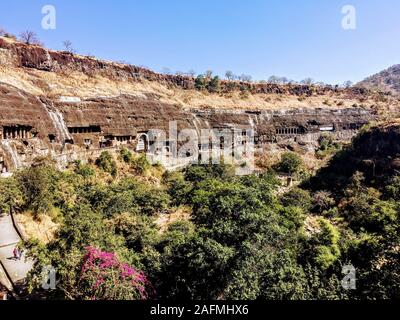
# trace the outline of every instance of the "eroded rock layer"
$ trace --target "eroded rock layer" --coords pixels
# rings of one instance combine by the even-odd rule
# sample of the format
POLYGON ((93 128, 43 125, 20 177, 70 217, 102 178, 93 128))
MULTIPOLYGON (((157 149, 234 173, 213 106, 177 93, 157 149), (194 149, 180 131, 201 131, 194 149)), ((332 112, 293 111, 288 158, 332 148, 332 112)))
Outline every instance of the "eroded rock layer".
POLYGON ((36 156, 52 155, 62 167, 70 161, 97 155, 104 149, 117 150, 122 144, 138 151, 146 151, 148 141, 142 141, 141 137, 152 130, 161 130, 166 132, 166 145, 168 145, 168 133, 172 122, 176 122, 178 131, 185 129, 192 129, 198 132, 202 129, 254 130, 255 144, 261 148, 266 145, 289 139, 301 144, 315 142, 322 133, 335 134, 338 139, 349 139, 364 124, 375 118, 370 111, 358 108, 334 110, 319 109, 264 111, 201 109, 183 109, 175 105, 163 103, 152 97, 137 97, 125 95, 113 98, 102 98, 82 100, 62 99, 55 101, 42 97, 37 97, 5 84, 0 84, 0 156, 3 171, 11 171, 22 166, 30 165, 36 156))
MULTIPOLYGON (((99 60, 94 58, 49 50, 41 47, 28 45, 0 37, 0 169, 3 173, 31 165, 38 156, 52 156, 61 169, 71 161, 93 159, 105 150, 116 152, 122 145, 139 152, 148 152, 152 143, 148 133, 154 129, 167 133, 160 138, 168 153, 177 137, 169 136, 170 129, 175 127, 180 132, 184 129, 190 129, 200 136, 202 129, 230 132, 234 135, 253 135, 256 148, 262 151, 276 145, 283 147, 294 144, 311 151, 322 134, 332 134, 337 140, 348 141, 361 126, 377 118, 376 105, 378 98, 387 101, 388 97, 374 94, 365 89, 353 88, 342 89, 330 86, 284 85, 221 81, 219 94, 194 89, 195 81, 193 77, 164 75, 136 66, 99 60), (363 105, 356 102, 363 101, 363 105)), ((203 151, 206 143, 199 141, 196 148, 203 151)), ((188 158, 194 155, 188 151, 188 158)))

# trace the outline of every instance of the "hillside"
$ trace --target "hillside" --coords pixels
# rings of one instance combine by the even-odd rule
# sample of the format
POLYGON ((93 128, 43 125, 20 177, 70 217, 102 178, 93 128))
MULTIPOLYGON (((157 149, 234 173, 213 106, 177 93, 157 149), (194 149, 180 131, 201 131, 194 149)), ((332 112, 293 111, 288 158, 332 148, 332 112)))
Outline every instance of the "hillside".
POLYGON ((326 172, 337 174, 341 180, 319 174, 314 178, 327 184, 322 188, 313 183, 314 190, 294 188, 283 194, 278 193, 281 184, 273 171, 245 177, 236 176, 232 167, 225 165, 193 165, 180 172, 160 173, 158 184, 151 183, 146 177, 152 169, 125 150, 125 157, 115 161, 104 156, 94 164, 75 163, 67 172, 60 172, 49 164, 23 169, 14 178, 0 179, 0 204, 16 207, 20 216, 31 225, 37 225, 43 215, 57 223, 54 233, 47 239, 37 233, 31 233, 32 241, 26 244, 35 259, 35 264, 27 280, 35 295, 48 299, 88 300, 143 299, 244 300, 284 300, 399 299, 400 181, 392 163, 400 153, 399 123, 383 123, 361 133, 352 145, 342 153, 348 155, 345 165, 337 166, 336 158, 325 168, 326 172), (49 264, 58 266, 60 286, 53 290, 42 290, 42 269, 49 264), (124 277, 115 280, 115 266, 123 263, 125 269, 140 271, 139 282, 130 288, 133 279, 124 277), (351 265, 357 272, 356 288, 349 290, 343 285, 343 266, 351 265), (366 160, 380 163, 371 180, 372 171, 359 165, 366 160), (99 282, 96 264, 85 267, 93 256, 98 257, 95 261, 102 267, 99 282), (112 257, 113 265, 102 263, 104 258, 112 257), (10 193, 19 197, 1 197, 10 193))
POLYGON ((400 181, 399 177, 400 161, 400 121, 392 121, 378 124, 361 132, 349 147, 336 155, 327 166, 318 172, 307 184, 313 195, 315 203, 315 213, 329 219, 341 229, 342 242, 348 242, 341 250, 341 260, 351 262, 357 271, 357 287, 353 293, 361 299, 398 299, 400 295, 400 271, 399 267, 400 249, 400 209, 399 205, 400 193, 400 181))
MULTIPOLYGON (((277 84, 220 80, 216 77, 195 77, 158 74, 150 70, 132 65, 100 60, 93 57, 51 50, 35 45, 28 45, 8 38, 0 37, 0 137, 3 141, 0 146, 0 169, 4 172, 11 172, 19 168, 31 165, 36 157, 50 155, 57 163, 59 168, 64 168, 77 159, 87 161, 96 159, 106 147, 117 153, 121 145, 143 153, 155 144, 149 141, 149 133, 155 129, 169 132, 170 122, 175 122, 178 130, 190 129, 199 135, 202 129, 227 131, 231 140, 241 130, 252 130, 258 155, 278 156, 284 150, 298 151, 312 159, 322 134, 330 132, 333 140, 346 144, 363 125, 386 116, 393 118, 400 109, 398 99, 390 95, 368 89, 355 87, 345 88, 319 85, 277 84)), ((171 150, 169 146, 176 143, 173 136, 165 137, 157 142, 164 145, 149 153, 158 155, 171 150)), ((184 153, 198 158, 196 154, 206 152, 209 145, 200 146, 196 143, 192 151, 184 153)), ((179 166, 187 164, 190 159, 189 155, 180 160, 179 166)), ((163 165, 174 168, 179 164, 162 161, 163 165)))
POLYGON ((387 69, 369 77, 359 83, 358 86, 364 87, 368 89, 372 89, 385 91, 390 92, 394 95, 399 96, 400 94, 400 65, 394 65, 387 69))
POLYGON ((314 190, 323 189, 343 193, 351 177, 357 172, 361 172, 368 182, 378 185, 383 186, 386 182, 387 177, 398 174, 400 167, 400 124, 399 120, 395 120, 387 122, 378 123, 365 130, 353 140, 351 148, 346 149, 338 154, 332 159, 327 167, 321 169, 315 177, 311 179, 310 185, 314 190))
POLYGON ((144 300, 148 299, 187 300, 293 300, 398 299, 400 295, 399 247, 400 195, 400 128, 398 120, 384 121, 385 116, 395 119, 400 109, 398 97, 372 89, 357 87, 344 88, 314 85, 256 83, 207 79, 159 74, 143 68, 29 45, 0 37, 0 172, 0 207, 16 213, 16 223, 31 241, 23 243, 35 264, 25 280, 28 286, 27 298, 82 300, 144 300), (52 290, 43 290, 43 269, 49 266, 57 266, 57 280, 61 285, 52 290), (192 136, 203 138, 203 131, 214 134, 196 141, 181 153, 174 154, 174 149, 186 141, 187 136, 173 134, 175 124, 177 133, 189 128, 192 136), (357 287, 350 291, 343 284, 343 266, 357 270, 357 287), (239 160, 228 164, 232 149, 239 152, 239 160), (223 164, 210 164, 208 156, 215 154, 217 160, 224 160, 223 164), (169 133, 154 135, 154 129, 169 133))
POLYGON ((66 52, 60 52, 46 49, 41 47, 28 45, 6 38, 0 38, 0 81, 14 86, 22 90, 37 96, 44 96, 51 99, 57 99, 64 96, 85 99, 103 97, 114 97, 122 95, 130 95, 138 97, 150 96, 164 103, 174 104, 183 108, 204 108, 272 110, 294 108, 342 108, 351 107, 355 105, 383 110, 389 106, 399 106, 399 100, 391 97, 361 88, 351 88, 343 89, 329 86, 305 85, 282 85, 266 83, 250 83, 235 81, 220 81, 218 90, 211 91, 203 90, 196 90, 194 78, 190 77, 159 74, 149 70, 131 65, 99 60, 93 57, 77 55, 66 52))

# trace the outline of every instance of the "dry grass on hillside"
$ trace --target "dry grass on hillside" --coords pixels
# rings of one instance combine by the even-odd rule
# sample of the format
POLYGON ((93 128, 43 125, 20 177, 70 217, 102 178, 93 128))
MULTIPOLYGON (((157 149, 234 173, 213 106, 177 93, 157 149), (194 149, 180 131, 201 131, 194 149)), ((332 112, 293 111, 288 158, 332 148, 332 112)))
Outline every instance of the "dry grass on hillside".
POLYGON ((50 216, 46 215, 40 215, 38 219, 34 219, 33 215, 29 212, 24 212, 26 213, 16 215, 16 220, 25 236, 29 239, 35 239, 39 240, 42 244, 46 244, 53 240, 57 231, 59 227, 59 224, 55 223, 50 216))
POLYGON ((188 207, 178 207, 175 212, 170 213, 166 214, 159 214, 156 218, 155 222, 158 227, 159 227, 160 233, 164 233, 167 230, 170 225, 176 222, 181 221, 189 221, 191 217, 191 209, 188 207))
POLYGON ((114 97, 124 94, 140 97, 144 97, 148 94, 159 97, 161 102, 175 104, 184 108, 205 108, 270 110, 300 108, 311 108, 320 107, 337 109, 351 107, 355 105, 369 107, 383 108, 389 105, 399 109, 399 101, 392 97, 390 101, 379 101, 372 98, 350 99, 341 93, 335 93, 331 92, 325 95, 318 95, 307 97, 290 95, 270 94, 249 94, 244 96, 239 92, 224 94, 212 94, 195 90, 185 90, 178 88, 170 88, 158 82, 143 80, 139 82, 123 81, 118 81, 103 77, 97 76, 90 77, 82 73, 76 72, 65 74, 1 65, 0 70, 0 82, 7 83, 32 94, 45 96, 56 99, 61 96, 79 97, 83 99, 98 97, 114 97))

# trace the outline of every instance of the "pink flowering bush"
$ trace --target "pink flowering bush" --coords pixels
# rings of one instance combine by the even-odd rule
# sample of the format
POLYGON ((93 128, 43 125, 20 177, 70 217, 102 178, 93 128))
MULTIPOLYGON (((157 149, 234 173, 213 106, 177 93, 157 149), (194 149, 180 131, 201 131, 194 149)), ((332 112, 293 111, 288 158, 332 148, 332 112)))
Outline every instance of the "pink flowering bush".
POLYGON ((104 252, 98 249, 92 247, 88 247, 82 264, 80 281, 80 287, 84 289, 85 299, 98 300, 144 300, 149 298, 148 289, 150 288, 150 284, 146 277, 143 273, 136 270, 127 264, 120 262, 114 253, 104 252))

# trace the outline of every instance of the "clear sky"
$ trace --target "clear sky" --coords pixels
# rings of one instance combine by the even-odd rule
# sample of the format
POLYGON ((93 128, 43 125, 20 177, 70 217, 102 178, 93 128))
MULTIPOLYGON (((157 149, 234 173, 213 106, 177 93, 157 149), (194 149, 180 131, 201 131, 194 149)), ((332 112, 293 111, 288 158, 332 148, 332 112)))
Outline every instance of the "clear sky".
POLYGON ((109 60, 122 60, 159 71, 166 67, 174 71, 187 71, 191 69, 200 72, 210 69, 222 76, 228 69, 237 74, 250 74, 255 79, 267 79, 272 75, 285 76, 296 81, 307 77, 333 84, 349 80, 356 82, 374 73, 400 62, 400 0, 200 0, 28 0, 10 0, 1 2, 0 15, 0 26, 15 34, 27 29, 35 31, 48 48, 62 49, 62 41, 69 39, 78 53, 90 54, 109 60), (43 5, 55 5, 57 16, 56 30, 43 30, 41 26, 43 5), (343 30, 342 25, 342 9, 343 5, 353 5, 356 10, 356 30, 343 30))

